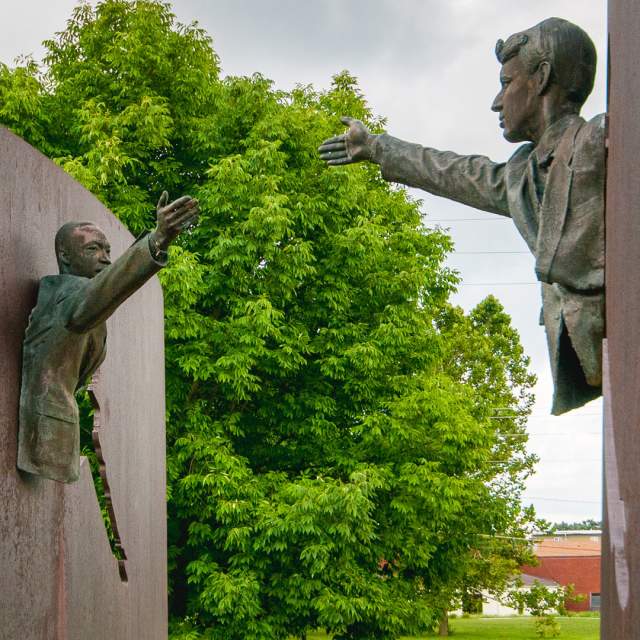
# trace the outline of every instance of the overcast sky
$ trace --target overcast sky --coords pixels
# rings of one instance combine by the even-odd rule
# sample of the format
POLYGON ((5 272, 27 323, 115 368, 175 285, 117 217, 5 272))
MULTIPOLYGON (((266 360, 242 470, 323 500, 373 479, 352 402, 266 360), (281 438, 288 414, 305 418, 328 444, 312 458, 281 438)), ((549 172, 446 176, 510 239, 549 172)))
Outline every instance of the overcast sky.
MULTIPOLYGON (((600 0, 313 0, 176 0, 171 4, 181 22, 197 21, 210 33, 225 74, 244 75, 258 72, 273 80, 278 88, 287 89, 299 83, 328 88, 332 75, 346 68, 356 77, 375 114, 387 117, 387 130, 395 136, 443 149, 488 155, 496 160, 506 160, 516 148, 502 139, 496 115, 488 109, 498 89, 499 66, 493 53, 495 42, 551 16, 566 18, 582 26, 594 39, 600 56, 596 86, 582 113, 587 119, 605 110, 606 1, 600 0)), ((552 386, 543 327, 538 326, 540 295, 533 271, 533 259, 509 220, 484 213, 413 190, 411 194, 422 199, 427 222, 435 220, 449 227, 457 248, 448 262, 459 271, 464 281, 455 300, 468 309, 492 292, 501 300, 520 334, 539 381, 536 390, 537 402, 529 424, 530 448, 542 458, 530 483, 526 495, 541 516, 553 520, 601 519, 601 401, 596 401, 563 417, 550 417, 552 386)), ((0 23, 4 26, 0 49, 0 60, 10 65, 18 54, 42 55, 41 41, 62 29, 76 2, 71 0, 0 1, 0 23)))

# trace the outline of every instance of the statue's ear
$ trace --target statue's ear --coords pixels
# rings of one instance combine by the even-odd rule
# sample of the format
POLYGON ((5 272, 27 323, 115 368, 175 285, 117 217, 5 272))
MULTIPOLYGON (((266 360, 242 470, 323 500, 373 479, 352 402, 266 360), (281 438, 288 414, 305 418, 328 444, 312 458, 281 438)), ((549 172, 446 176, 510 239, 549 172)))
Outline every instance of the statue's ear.
POLYGON ((68 250, 64 249, 61 249, 58 254, 58 260, 62 268, 61 271, 67 271, 70 265, 70 262, 68 250))
POLYGON ((538 95, 543 95, 548 89, 551 83, 551 63, 544 59, 538 66, 534 74, 536 78, 538 95))

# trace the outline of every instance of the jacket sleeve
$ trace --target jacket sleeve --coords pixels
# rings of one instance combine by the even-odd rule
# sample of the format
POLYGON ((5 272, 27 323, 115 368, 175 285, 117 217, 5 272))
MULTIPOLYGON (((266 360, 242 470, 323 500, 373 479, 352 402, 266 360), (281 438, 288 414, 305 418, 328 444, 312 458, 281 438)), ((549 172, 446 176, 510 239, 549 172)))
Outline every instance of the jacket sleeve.
POLYGON ((148 235, 136 242, 114 262, 89 281, 78 295, 79 299, 68 319, 67 328, 74 332, 83 333, 103 322, 114 313, 121 304, 164 266, 166 262, 160 262, 152 257, 149 246, 148 235))
POLYGON ((505 180, 505 163, 495 163, 486 157, 477 155, 463 156, 447 151, 440 151, 400 140, 384 133, 375 140, 374 161, 380 164, 384 179, 424 190, 432 194, 450 199, 481 210, 510 217, 505 180))

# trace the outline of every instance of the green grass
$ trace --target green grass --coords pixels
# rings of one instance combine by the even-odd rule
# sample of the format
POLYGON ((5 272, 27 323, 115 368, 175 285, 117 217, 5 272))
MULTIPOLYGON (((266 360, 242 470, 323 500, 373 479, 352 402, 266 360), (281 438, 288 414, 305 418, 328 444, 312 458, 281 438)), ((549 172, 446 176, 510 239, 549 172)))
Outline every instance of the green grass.
MULTIPOLYGON (((537 640, 538 637, 535 632, 534 619, 529 617, 517 618, 505 618, 471 617, 450 620, 451 640, 537 640)), ((557 640, 596 640, 600 638, 599 628, 600 620, 596 617, 557 617, 562 632, 557 640)), ((324 640, 328 637, 320 632, 308 635, 308 640, 324 640)), ((429 635, 421 638, 432 638, 437 636, 429 635)), ((403 640, 413 640, 408 637, 403 640)))
MULTIPOLYGON (((479 618, 457 619, 450 621, 450 629, 453 633, 451 638, 457 640, 534 640, 538 637, 535 632, 534 619, 528 618, 479 618)), ((599 628, 600 622, 599 618, 575 617, 557 617, 562 632, 558 640, 596 640, 600 638, 599 628)))

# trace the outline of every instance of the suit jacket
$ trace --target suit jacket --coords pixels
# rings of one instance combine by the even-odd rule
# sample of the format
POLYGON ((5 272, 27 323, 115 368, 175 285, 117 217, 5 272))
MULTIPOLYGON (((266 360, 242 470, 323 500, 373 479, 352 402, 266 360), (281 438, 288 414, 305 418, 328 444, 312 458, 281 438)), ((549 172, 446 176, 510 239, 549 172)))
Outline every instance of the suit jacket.
POLYGON ((31 313, 23 346, 23 361, 20 405, 17 467, 25 471, 63 482, 73 482, 79 477, 79 412, 74 393, 96 370, 105 358, 107 333, 106 321, 116 308, 165 264, 157 261, 151 255, 147 238, 131 246, 122 256, 92 279, 68 274, 46 276, 40 281, 37 303, 31 313))
POLYGON ((602 342, 604 331, 604 239, 605 123, 603 114, 588 122, 576 115, 569 115, 551 125, 536 146, 530 143, 520 146, 506 163, 496 163, 483 156, 462 156, 405 142, 384 134, 375 138, 374 161, 381 165, 383 178, 422 189, 485 211, 511 217, 536 259, 536 276, 542 283, 543 310, 541 322, 545 325, 555 389, 552 411, 556 415, 580 406, 601 394, 602 342))

